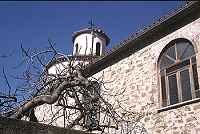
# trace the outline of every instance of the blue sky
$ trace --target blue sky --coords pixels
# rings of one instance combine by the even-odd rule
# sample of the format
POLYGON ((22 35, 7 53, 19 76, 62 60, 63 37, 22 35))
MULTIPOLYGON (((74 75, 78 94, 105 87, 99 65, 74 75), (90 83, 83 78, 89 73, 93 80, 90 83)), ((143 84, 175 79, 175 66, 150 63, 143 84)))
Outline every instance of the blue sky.
MULTIPOLYGON (((124 39, 125 39, 131 34, 149 25, 160 17, 168 13, 168 12, 181 6, 184 3, 180 1, 127 1, 123 2, 111 1, 110 2, 104 1, 96 1, 91 2, 87 1, 80 1, 70 2, 64 1, 58 2, 54 1, 34 2, 9 2, 0 2, 0 37, 1 41, 0 48, 0 84, 1 84, 0 91, 4 91, 6 90, 3 77, 2 76, 2 70, 3 66, 9 77, 9 73, 15 75, 20 73, 23 68, 13 69, 11 68, 15 66, 21 61, 20 45, 21 41, 25 48, 43 48, 48 46, 48 38, 50 38, 56 42, 56 48, 61 52, 65 54, 71 54, 72 50, 72 33, 80 29, 88 26, 88 22, 93 18, 95 24, 103 29, 111 39, 110 48, 124 39), (4 59, 3 57, 11 54, 12 55, 4 59)), ((9 78, 13 87, 14 89, 18 83, 10 78, 9 78)))

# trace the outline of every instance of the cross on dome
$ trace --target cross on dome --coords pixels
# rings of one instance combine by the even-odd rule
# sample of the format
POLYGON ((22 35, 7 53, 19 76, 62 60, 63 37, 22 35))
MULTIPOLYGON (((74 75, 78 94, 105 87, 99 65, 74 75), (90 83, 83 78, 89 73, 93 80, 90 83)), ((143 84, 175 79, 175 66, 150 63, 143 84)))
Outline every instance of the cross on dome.
POLYGON ((92 18, 89 22, 89 26, 90 24, 89 28, 93 29, 95 26, 93 19, 92 18))

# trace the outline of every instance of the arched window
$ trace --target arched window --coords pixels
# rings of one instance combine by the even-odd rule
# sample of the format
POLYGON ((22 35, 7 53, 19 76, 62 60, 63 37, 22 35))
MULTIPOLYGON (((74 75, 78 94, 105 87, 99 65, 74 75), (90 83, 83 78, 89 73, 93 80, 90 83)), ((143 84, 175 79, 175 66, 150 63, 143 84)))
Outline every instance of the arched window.
POLYGON ((199 86, 198 82, 197 69, 195 52, 193 46, 188 40, 184 39, 176 39, 167 45, 162 52, 160 57, 159 58, 159 67, 160 81, 161 93, 162 107, 166 106, 171 105, 189 100, 199 97, 200 97, 199 86))
POLYGON ((78 43, 76 43, 75 46, 75 54, 78 54, 79 49, 78 51, 79 47, 78 49, 78 43))
POLYGON ((96 55, 99 56, 100 56, 100 43, 98 41, 96 44, 96 55))

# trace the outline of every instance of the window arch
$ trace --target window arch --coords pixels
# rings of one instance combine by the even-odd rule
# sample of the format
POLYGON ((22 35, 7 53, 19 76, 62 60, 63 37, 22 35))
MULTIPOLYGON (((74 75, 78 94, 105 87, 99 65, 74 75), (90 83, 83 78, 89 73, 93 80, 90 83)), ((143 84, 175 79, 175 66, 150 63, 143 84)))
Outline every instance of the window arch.
POLYGON ((78 49, 78 43, 76 43, 75 46, 75 54, 78 54, 79 49, 78 51, 79 47, 78 49))
POLYGON ((194 99, 195 98, 200 97, 198 78, 197 71, 196 57, 193 45, 187 40, 185 39, 176 39, 168 44, 162 51, 158 61, 159 69, 159 73, 161 93, 161 97, 162 105, 163 107, 194 99))
POLYGON ((96 55, 99 56, 100 56, 100 47, 101 47, 99 42, 97 42, 96 45, 96 55))

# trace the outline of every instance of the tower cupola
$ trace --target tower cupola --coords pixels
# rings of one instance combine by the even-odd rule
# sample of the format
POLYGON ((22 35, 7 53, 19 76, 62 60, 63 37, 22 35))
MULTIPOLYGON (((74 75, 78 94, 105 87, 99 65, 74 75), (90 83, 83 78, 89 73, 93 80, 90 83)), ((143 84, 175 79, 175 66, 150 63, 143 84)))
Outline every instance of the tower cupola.
POLYGON ((46 68, 49 74, 60 74, 66 72, 66 66, 67 68, 70 64, 68 60, 70 59, 74 61, 73 64, 74 66, 79 65, 83 65, 83 66, 91 63, 94 62, 97 57, 103 55, 105 52, 106 46, 109 44, 110 40, 110 39, 100 28, 96 27, 91 23, 91 26, 87 28, 85 28, 73 33, 72 39, 73 43, 73 47, 74 47, 73 51, 73 55, 68 55, 67 58, 63 56, 55 58, 57 59, 50 62, 49 62, 46 68))
POLYGON ((100 56, 105 53, 105 49, 108 44, 109 44, 110 40, 110 39, 105 33, 102 29, 99 28, 94 26, 90 26, 90 27, 82 29, 79 31, 73 33, 72 39, 74 47, 73 51, 73 55, 80 56, 100 56))

